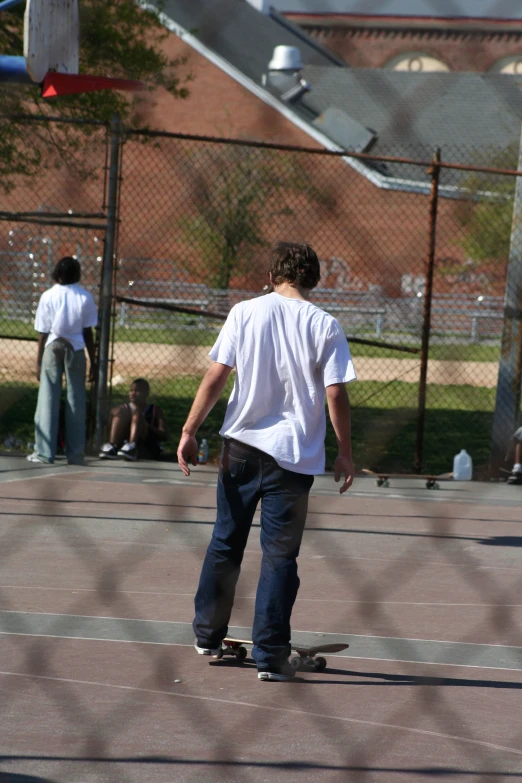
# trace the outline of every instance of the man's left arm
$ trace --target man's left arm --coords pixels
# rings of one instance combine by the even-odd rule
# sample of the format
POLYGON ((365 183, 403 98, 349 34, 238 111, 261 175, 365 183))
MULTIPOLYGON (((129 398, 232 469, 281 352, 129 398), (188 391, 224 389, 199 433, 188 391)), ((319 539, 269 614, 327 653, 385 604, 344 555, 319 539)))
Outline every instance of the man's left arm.
POLYGON ((218 400, 224 388, 231 371, 232 367, 216 362, 209 368, 200 385, 186 421, 182 429, 182 436, 179 443, 177 453, 179 464, 185 476, 190 476, 189 461, 193 466, 197 466, 198 444, 195 436, 198 429, 204 421, 218 400))
POLYGON ((337 483, 344 475, 344 480, 340 490, 341 495, 347 491, 352 484, 355 472, 352 457, 351 432, 351 412, 348 394, 344 383, 331 384, 326 389, 326 395, 330 419, 336 436, 338 447, 338 454, 334 463, 334 478, 337 483))

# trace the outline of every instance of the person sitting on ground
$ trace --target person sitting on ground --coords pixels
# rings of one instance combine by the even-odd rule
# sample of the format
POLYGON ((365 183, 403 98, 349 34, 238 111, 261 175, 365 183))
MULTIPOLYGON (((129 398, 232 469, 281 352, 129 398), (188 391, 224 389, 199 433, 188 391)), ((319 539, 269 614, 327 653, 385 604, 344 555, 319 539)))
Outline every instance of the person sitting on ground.
POLYGON ((508 484, 522 484, 522 427, 519 427, 512 437, 515 444, 514 463, 511 474, 508 478, 508 484))
POLYGON ((145 379, 137 378, 131 385, 129 391, 129 402, 112 409, 109 422, 109 442, 102 446, 99 455, 100 459, 117 459, 121 457, 130 461, 135 461, 139 456, 151 459, 159 459, 163 453, 161 442, 166 440, 168 436, 163 413, 158 406, 147 402, 150 391, 149 383, 145 379))

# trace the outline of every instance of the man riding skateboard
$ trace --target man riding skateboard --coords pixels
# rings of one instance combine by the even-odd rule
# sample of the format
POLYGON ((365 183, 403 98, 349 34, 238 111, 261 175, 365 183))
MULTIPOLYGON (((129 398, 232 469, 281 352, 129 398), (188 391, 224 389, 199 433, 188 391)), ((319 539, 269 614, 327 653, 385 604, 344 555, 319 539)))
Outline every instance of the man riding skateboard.
POLYGON ((214 362, 202 381, 185 424, 178 449, 178 460, 184 475, 190 476, 189 463, 196 466, 198 450, 196 432, 219 398, 232 369, 237 370, 221 433, 223 440, 217 490, 217 519, 205 558, 195 599, 195 647, 199 654, 220 657, 233 606, 236 585, 256 505, 261 501, 261 534, 262 560, 256 598, 252 654, 261 680, 288 681, 296 675, 288 661, 291 650, 290 620, 299 585, 297 560, 306 519, 309 492, 315 475, 325 472, 325 395, 339 448, 334 465, 335 481, 345 477, 339 492, 344 493, 352 484, 354 472, 351 451, 350 405, 345 385, 356 377, 347 341, 337 320, 308 301, 309 295, 320 279, 320 265, 315 251, 307 244, 280 242, 273 248, 269 269, 273 293, 234 305, 210 354, 214 362))

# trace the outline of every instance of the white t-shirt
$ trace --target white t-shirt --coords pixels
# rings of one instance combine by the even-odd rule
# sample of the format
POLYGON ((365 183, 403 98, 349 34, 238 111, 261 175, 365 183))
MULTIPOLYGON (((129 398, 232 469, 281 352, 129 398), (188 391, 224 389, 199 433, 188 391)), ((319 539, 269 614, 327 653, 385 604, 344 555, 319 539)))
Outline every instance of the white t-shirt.
POLYGON ((41 333, 48 334, 47 345, 60 338, 67 340, 72 346, 74 350, 82 350, 85 346, 83 329, 97 326, 97 311, 92 295, 78 284, 63 285, 57 284, 42 294, 37 309, 35 319, 35 330, 41 333))
POLYGON ((325 402, 325 387, 334 384, 351 382, 356 376, 347 340, 338 321, 310 302, 282 296, 275 293, 237 304, 232 308, 217 340, 209 355, 216 362, 236 368, 236 378, 229 401, 221 434, 257 448, 273 457, 281 467, 300 473, 312 475, 324 473, 325 453, 324 444, 326 429, 325 402))

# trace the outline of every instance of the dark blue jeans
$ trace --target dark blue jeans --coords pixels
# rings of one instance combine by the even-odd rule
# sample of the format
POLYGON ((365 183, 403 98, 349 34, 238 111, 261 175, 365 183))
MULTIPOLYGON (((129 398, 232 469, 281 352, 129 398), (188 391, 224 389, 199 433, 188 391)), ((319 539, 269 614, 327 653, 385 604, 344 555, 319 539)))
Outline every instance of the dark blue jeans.
POLYGON ((309 493, 315 478, 281 468, 271 456, 233 440, 225 440, 221 458, 217 491, 217 519, 203 565, 195 601, 196 614, 193 627, 197 639, 202 646, 217 647, 227 634, 238 577, 256 506, 261 500, 261 531, 262 565, 257 590, 253 628, 253 656, 259 668, 278 666, 290 656, 290 617, 300 583, 297 571, 297 560, 306 519, 309 493))

